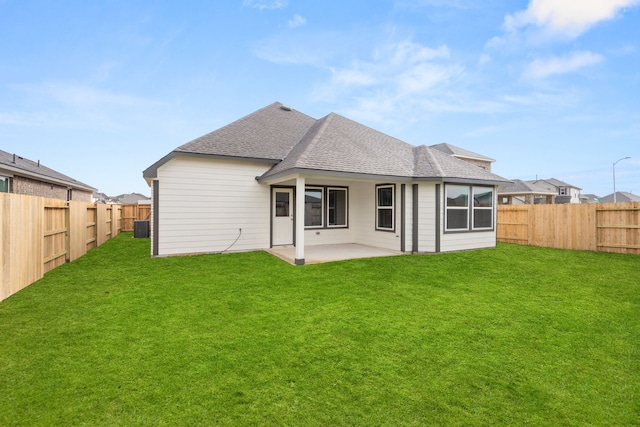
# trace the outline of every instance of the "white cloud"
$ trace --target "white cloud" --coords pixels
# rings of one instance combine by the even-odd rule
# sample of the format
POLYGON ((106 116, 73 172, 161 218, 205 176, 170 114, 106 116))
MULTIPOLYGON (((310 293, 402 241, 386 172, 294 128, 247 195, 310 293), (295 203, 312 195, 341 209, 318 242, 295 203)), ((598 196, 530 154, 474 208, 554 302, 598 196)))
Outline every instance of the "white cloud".
POLYGON ((536 79, 544 78, 552 75, 569 73, 588 66, 596 65, 604 60, 604 56, 588 51, 577 51, 563 57, 558 57, 543 59, 537 59, 531 62, 524 72, 525 77, 536 79))
POLYGON ((626 9, 640 4, 640 0, 531 0, 526 10, 505 16, 504 25, 507 32, 513 32, 531 26, 541 28, 544 32, 554 35, 560 35, 575 38, 599 22, 616 18, 626 9))
POLYGON ((270 9, 281 9, 287 7, 289 1, 285 0, 243 0, 243 6, 249 7, 261 10, 270 9))
POLYGON ((288 27, 292 29, 303 25, 306 24, 306 19, 300 15, 296 14, 288 22, 288 27))

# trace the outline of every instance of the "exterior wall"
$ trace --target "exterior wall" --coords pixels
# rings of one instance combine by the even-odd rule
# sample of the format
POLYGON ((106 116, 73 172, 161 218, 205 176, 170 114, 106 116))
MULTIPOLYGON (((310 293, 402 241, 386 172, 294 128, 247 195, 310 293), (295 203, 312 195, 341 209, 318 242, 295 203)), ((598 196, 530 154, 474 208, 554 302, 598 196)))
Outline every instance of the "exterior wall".
MULTIPOLYGON (((358 191, 352 182, 328 179, 307 179, 305 183, 308 186, 325 186, 348 187, 348 206, 347 210, 348 218, 348 228, 327 228, 305 229, 305 245, 311 246, 312 245, 337 244, 353 243, 355 238, 355 225, 360 219, 354 212, 353 194, 358 191)), ((299 217, 298 220, 304 220, 304 217, 299 217)))
MULTIPOLYGON (((17 194, 21 194, 58 199, 67 200, 67 191, 68 187, 62 185, 49 183, 25 177, 14 175, 11 184, 11 192, 17 194)), ((91 202, 91 192, 77 189, 72 189, 72 200, 86 202, 91 202)))
POLYGON ((496 239, 497 235, 496 231, 497 201, 497 187, 494 187, 494 207, 493 222, 494 226, 493 230, 487 231, 450 232, 445 233, 445 223, 444 225, 446 211, 444 190, 441 194, 441 209, 442 209, 440 221, 441 239, 441 252, 445 252, 466 250, 484 248, 491 248, 496 246, 496 239))
POLYGON ((158 219, 158 255, 217 252, 226 250, 233 251, 244 251, 270 248, 270 186, 258 184, 255 177, 263 174, 270 166, 266 164, 225 160, 216 160, 186 157, 177 157, 158 168, 159 191, 158 200, 159 206, 158 219))
POLYGON ((401 188, 400 183, 395 183, 395 232, 375 230, 376 202, 376 185, 383 184, 389 184, 389 181, 374 182, 372 181, 354 183, 350 203, 351 211, 355 220, 354 225, 354 243, 366 245, 399 251, 401 247, 401 240, 400 236, 401 228, 401 209, 400 204, 401 198, 400 194, 401 188))
MULTIPOLYGON (((420 183, 418 193, 419 212, 418 216, 419 220, 418 227, 418 252, 436 252, 436 200, 435 183, 420 183)), ((441 192, 443 187, 441 185, 441 192)))

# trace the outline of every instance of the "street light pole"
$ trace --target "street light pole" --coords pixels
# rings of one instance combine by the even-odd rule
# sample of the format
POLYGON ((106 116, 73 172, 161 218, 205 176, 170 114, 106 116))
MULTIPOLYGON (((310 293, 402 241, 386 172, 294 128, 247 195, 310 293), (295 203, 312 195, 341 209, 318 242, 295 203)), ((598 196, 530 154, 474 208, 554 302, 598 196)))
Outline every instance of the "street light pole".
POLYGON ((623 157, 613 163, 613 200, 615 204, 616 202, 616 194, 615 175, 615 165, 619 162, 626 159, 628 159, 631 157, 623 157))

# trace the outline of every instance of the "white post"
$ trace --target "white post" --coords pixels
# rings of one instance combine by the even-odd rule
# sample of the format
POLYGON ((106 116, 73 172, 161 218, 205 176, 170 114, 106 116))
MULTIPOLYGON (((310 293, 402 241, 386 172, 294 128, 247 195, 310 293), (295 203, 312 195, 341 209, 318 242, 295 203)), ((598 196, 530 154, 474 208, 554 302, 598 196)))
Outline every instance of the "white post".
POLYGON ((295 265, 303 265, 305 262, 304 248, 305 244, 304 234, 305 228, 305 177, 298 176, 296 179, 296 211, 295 219, 296 223, 295 228, 295 265))

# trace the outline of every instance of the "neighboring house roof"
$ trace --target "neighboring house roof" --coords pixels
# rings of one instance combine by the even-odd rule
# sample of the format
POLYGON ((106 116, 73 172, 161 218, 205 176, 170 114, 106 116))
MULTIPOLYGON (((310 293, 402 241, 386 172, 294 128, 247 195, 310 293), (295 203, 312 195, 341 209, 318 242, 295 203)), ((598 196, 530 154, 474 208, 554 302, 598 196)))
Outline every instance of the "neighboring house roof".
POLYGON ((263 180, 297 172, 326 174, 401 177, 416 179, 439 179, 446 178, 462 181, 483 181, 493 184, 502 184, 510 181, 488 171, 426 146, 414 146, 334 113, 317 120, 276 102, 226 126, 181 146, 143 172, 143 176, 148 179, 156 177, 158 167, 177 155, 191 155, 245 159, 272 162, 274 166, 257 179, 263 180))
POLYGON ((141 201, 147 201, 152 200, 148 197, 142 194, 133 192, 135 193, 126 194, 122 194, 114 197, 122 204, 137 204, 141 201))
MULTIPOLYGON (((614 194, 616 194, 616 202, 640 202, 640 197, 631 193, 622 191, 618 191, 614 194)), ((599 199, 601 203, 610 203, 614 202, 614 197, 613 193, 612 193, 599 199)))
POLYGON ((528 181, 526 182, 531 182, 536 184, 539 185, 544 186, 547 188, 552 188, 548 186, 550 185, 556 188, 563 187, 568 187, 575 188, 579 190, 581 190, 581 188, 554 178, 551 178, 547 179, 542 179, 538 180, 528 181))
POLYGON ((557 192, 535 184, 530 182, 524 181, 518 179, 514 179, 512 184, 505 187, 500 187, 498 190, 498 194, 524 195, 524 194, 543 195, 556 195, 557 192))
POLYGON ((0 150, 0 169, 36 180, 63 185, 73 188, 94 192, 97 189, 47 167, 39 162, 35 162, 17 155, 0 150))
POLYGON ((586 194, 582 194, 580 195, 580 199, 584 199, 585 200, 589 203, 596 203, 600 202, 600 196, 593 194, 588 193, 586 194))
POLYGON ((495 162, 495 160, 491 158, 473 152, 447 143, 441 143, 439 144, 432 145, 429 147, 438 150, 446 154, 459 158, 464 158, 477 160, 489 162, 495 162))

